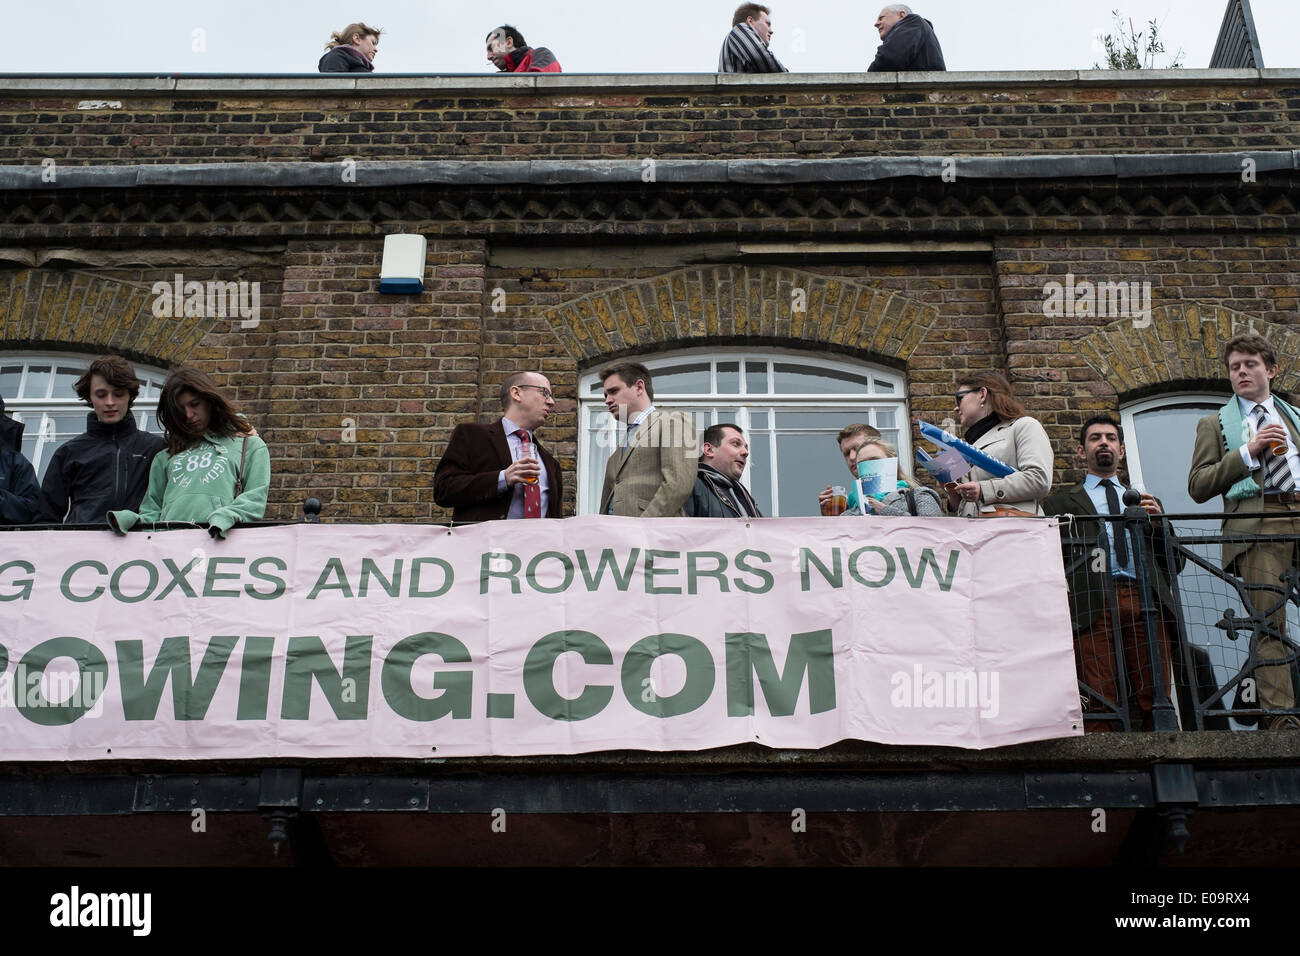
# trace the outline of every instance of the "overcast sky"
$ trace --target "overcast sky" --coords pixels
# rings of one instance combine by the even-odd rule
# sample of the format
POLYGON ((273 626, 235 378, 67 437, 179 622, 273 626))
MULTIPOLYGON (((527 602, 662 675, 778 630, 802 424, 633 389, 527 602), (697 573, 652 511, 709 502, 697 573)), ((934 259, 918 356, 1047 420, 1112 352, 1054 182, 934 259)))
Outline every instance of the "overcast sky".
MULTIPOLYGON (((590 0, 484 0, 471 4, 421 0, 50 0, 22 6, 21 42, 11 42, 5 56, 5 73, 312 73, 331 33, 358 19, 383 31, 375 67, 382 72, 437 74, 494 72, 484 57, 484 35, 503 21, 516 25, 531 45, 551 47, 567 73, 712 72, 736 2, 713 0, 662 0, 654 4, 590 0)), ((1207 67, 1227 0, 1002 0, 983 4, 964 0, 926 0, 912 8, 933 22, 950 70, 1088 69, 1102 55, 1097 36, 1114 29, 1110 12, 1116 6, 1141 29, 1154 17, 1170 50, 1183 49, 1186 68, 1207 67)), ((794 72, 847 72, 864 70, 880 41, 871 26, 882 3, 815 0, 786 4, 773 2, 773 52, 794 72)), ((1252 6, 1266 67, 1300 67, 1300 5, 1294 0, 1255 0, 1252 6)))

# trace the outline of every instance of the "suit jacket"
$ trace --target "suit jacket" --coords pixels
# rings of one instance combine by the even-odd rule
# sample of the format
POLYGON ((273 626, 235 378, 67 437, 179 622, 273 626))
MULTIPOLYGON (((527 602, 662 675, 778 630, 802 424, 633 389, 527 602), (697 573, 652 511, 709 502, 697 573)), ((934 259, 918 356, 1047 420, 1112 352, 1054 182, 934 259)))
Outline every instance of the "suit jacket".
MULTIPOLYGON (((439 506, 452 508, 454 521, 475 521, 507 518, 515 487, 509 485, 504 493, 498 493, 498 474, 512 463, 511 451, 500 418, 489 424, 469 423, 457 425, 434 473, 434 499, 439 506)), ((562 477, 558 462, 539 442, 534 431, 533 448, 546 471, 549 486, 546 518, 562 518, 562 477)))
MULTIPOLYGON (((1097 571, 1093 551, 1099 547, 1109 549, 1109 538, 1104 527, 1108 522, 1075 519, 1073 530, 1066 522, 1061 525, 1062 536, 1089 539, 1089 543, 1066 546, 1063 541, 1072 622, 1076 632, 1091 626, 1101 614, 1106 605, 1109 572, 1105 566, 1097 571)), ((1144 551, 1149 560, 1148 567, 1153 573, 1149 579, 1155 588, 1155 596, 1164 609, 1164 615, 1171 620, 1175 619, 1174 602, 1170 581, 1170 569, 1165 552, 1164 523, 1154 520, 1143 532, 1144 551)), ((1049 515, 1096 515, 1097 511, 1084 485, 1080 483, 1052 494, 1043 503, 1043 511, 1049 515)), ((1186 560, 1178 554, 1174 573, 1181 572, 1186 560)), ((1116 525, 1117 532, 1122 525, 1116 522, 1109 522, 1116 525)))
POLYGON ((1003 478, 996 478, 978 467, 972 469, 968 480, 979 482, 981 489, 980 503, 963 502, 958 513, 964 516, 973 516, 979 511, 992 511, 994 507, 1012 508, 1034 514, 1041 514, 1040 501, 1047 496, 1051 488, 1054 460, 1051 442, 1041 424, 1027 415, 1010 421, 1001 421, 972 444, 976 448, 1016 469, 1015 473, 1003 478))
POLYGON ((681 516, 683 505, 691 494, 696 480, 699 451, 699 438, 693 419, 688 413, 655 409, 634 431, 626 448, 617 450, 608 461, 601 496, 600 514, 610 513, 611 502, 614 515, 652 517, 681 516))
MULTIPOLYGON (((1196 503, 1204 503, 1216 495, 1226 495, 1233 484, 1250 475, 1261 488, 1261 495, 1253 498, 1233 500, 1223 497, 1223 511, 1231 514, 1263 511, 1262 487, 1263 483, 1263 468, 1248 469, 1237 448, 1227 449, 1217 412, 1199 420, 1188 479, 1188 493, 1196 503)), ((1260 518, 1224 521, 1225 534, 1268 534, 1260 518)), ((1222 543, 1224 568, 1231 570, 1236 559, 1253 545, 1246 543, 1226 543, 1222 543)), ((1300 436, 1286 415, 1281 415, 1294 441, 1300 444, 1300 436)), ((1300 515, 1300 507, 1293 505, 1293 509, 1300 515)))
POLYGON ((728 478, 701 461, 697 469, 697 476, 692 493, 684 503, 683 514, 688 517, 751 517, 746 505, 753 509, 753 517, 762 517, 751 495, 739 482, 732 483, 728 478))

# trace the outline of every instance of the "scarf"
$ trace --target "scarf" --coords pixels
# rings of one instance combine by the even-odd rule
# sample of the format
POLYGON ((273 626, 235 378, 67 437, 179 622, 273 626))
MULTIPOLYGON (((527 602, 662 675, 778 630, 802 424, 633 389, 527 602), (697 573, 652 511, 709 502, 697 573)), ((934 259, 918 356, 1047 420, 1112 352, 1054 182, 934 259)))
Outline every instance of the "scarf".
POLYGON ((996 412, 990 412, 987 416, 970 427, 964 435, 964 440, 969 444, 974 445, 977 440, 993 428, 999 424, 1001 420, 996 412))
POLYGON ((365 63, 368 69, 373 71, 373 57, 366 54, 363 50, 352 44, 341 44, 346 48, 357 54, 365 63))
MULTIPOLYGON (((1237 450, 1248 442, 1249 430, 1241 411, 1240 403, 1235 395, 1218 412, 1225 451, 1237 450), (1238 440, 1234 443, 1231 436, 1237 436, 1238 440)), ((1256 497, 1262 493, 1262 488, 1248 475, 1231 487, 1224 496, 1228 499, 1236 501, 1256 497)), ((1274 395, 1273 400, 1275 407, 1284 418, 1289 418, 1293 427, 1300 433, 1300 413, 1274 395)))

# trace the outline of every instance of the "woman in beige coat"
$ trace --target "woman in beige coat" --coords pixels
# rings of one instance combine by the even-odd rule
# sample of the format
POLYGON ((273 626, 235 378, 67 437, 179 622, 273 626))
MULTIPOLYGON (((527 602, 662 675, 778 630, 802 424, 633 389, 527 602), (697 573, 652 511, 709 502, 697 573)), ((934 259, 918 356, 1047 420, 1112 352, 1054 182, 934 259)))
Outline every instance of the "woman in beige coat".
POLYGON ((948 508, 961 516, 982 517, 1028 515, 1042 515, 1041 502, 1051 489, 1054 457, 1049 439, 1042 425, 1029 415, 1013 395, 1007 379, 999 372, 985 371, 971 374, 963 379, 955 395, 957 419, 964 431, 964 440, 986 454, 1017 470, 1005 478, 996 478, 977 466, 963 481, 948 491, 948 508))

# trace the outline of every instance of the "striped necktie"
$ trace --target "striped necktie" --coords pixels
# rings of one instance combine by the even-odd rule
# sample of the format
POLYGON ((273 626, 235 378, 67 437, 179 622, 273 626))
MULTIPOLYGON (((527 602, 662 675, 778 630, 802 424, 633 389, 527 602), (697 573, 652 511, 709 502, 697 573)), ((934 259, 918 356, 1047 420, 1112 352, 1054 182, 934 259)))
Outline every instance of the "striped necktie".
MULTIPOLYGON (((1295 483, 1287 459, 1286 450, 1279 454, 1274 454, 1271 448, 1266 448, 1261 455, 1260 459, 1264 474, 1263 488, 1266 494, 1289 492, 1295 490, 1295 483)), ((1267 411, 1262 404, 1257 404, 1254 410, 1256 415, 1257 430, 1267 424, 1267 411)))

